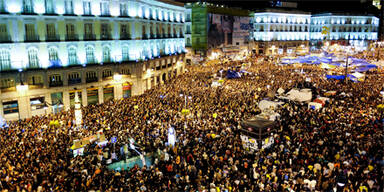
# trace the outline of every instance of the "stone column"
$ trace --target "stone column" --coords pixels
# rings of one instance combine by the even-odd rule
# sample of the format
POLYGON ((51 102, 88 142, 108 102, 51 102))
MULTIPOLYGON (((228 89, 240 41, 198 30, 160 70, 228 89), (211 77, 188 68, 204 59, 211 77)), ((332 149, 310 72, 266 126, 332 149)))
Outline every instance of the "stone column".
POLYGON ((81 91, 81 95, 82 99, 81 97, 82 102, 82 106, 87 106, 88 105, 87 96, 87 92, 86 88, 83 88, 81 91))
POLYGON ((18 102, 19 118, 21 119, 30 118, 31 116, 31 109, 30 105, 29 98, 28 96, 22 96, 18 98, 18 102))
POLYGON ((105 103, 104 102, 104 98, 103 87, 101 86, 102 87, 98 87, 98 98, 99 104, 105 103))
POLYGON ((69 110, 70 108, 70 104, 69 91, 63 91, 63 105, 64 105, 63 109, 65 110, 69 110))
POLYGON ((120 83, 116 83, 118 84, 114 84, 114 99, 121 99, 123 94, 122 89, 122 84, 120 83))

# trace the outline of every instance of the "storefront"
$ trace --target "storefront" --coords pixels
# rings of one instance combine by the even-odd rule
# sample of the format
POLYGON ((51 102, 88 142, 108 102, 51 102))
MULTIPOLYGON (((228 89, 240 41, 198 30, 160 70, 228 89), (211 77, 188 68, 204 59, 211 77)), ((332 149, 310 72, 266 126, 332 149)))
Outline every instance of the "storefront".
POLYGON ((127 98, 131 97, 131 92, 132 84, 128 82, 126 83, 125 83, 122 85, 123 89, 123 98, 127 98))
POLYGON ((114 98, 114 86, 110 85, 109 85, 107 86, 106 86, 103 88, 104 102, 111 100, 115 99, 114 98))
POLYGON ((88 105, 91 105, 98 104, 98 88, 94 88, 90 87, 92 88, 87 88, 87 97, 88 105))

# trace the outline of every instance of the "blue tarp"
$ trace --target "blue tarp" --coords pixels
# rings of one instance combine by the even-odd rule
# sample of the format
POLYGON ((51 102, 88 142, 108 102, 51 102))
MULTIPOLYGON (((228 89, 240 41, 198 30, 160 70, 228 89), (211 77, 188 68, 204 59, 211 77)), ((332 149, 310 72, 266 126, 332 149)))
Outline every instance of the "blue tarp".
POLYGON ((328 79, 332 79, 341 80, 345 79, 345 76, 343 75, 326 75, 327 80, 328 79))
POLYGON ((241 77, 240 73, 232 70, 228 70, 227 73, 227 78, 229 79, 240 78, 241 77))

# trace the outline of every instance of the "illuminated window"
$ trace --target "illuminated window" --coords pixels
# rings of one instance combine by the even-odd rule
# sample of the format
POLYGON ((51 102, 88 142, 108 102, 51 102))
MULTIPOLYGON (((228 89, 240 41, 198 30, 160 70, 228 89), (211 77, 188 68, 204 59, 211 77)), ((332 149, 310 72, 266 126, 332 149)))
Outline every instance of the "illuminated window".
POLYGON ((124 61, 128 61, 129 59, 129 50, 128 46, 124 45, 122 48, 122 60, 124 61))
POLYGON ((128 5, 125 3, 120 3, 120 16, 128 16, 128 5))
POLYGON ((77 58, 77 52, 76 48, 72 47, 71 46, 68 50, 68 64, 70 65, 74 65, 78 63, 77 58))
POLYGON ((41 75, 31 75, 33 76, 29 76, 28 79, 28 85, 42 85, 43 83, 43 79, 41 75))
POLYGON ((31 68, 37 68, 41 67, 39 65, 39 61, 38 56, 37 49, 31 48, 33 49, 29 49, 28 52, 28 61, 29 61, 28 65, 29 63, 28 67, 31 68))
POLYGON ((33 13, 33 4, 32 0, 23 0, 23 12, 26 13, 33 13))
POLYGON ((104 46, 103 49, 103 62, 111 62, 111 59, 110 50, 109 46, 104 46))
POLYGON ((104 1, 100 2, 100 7, 101 15, 106 16, 110 15, 109 8, 109 1, 104 1))
POLYGON ((110 29, 109 25, 110 24, 105 23, 101 24, 101 39, 103 39, 107 40, 111 38, 110 33, 110 29))
POLYGON ((95 63, 94 50, 94 48, 90 46, 87 46, 86 49, 86 62, 90 64, 93 63, 95 63))
POLYGON ((52 47, 48 49, 49 59, 49 61, 55 61, 59 60, 58 55, 57 49, 52 47))
POLYGON ((25 24, 25 33, 26 35, 25 40, 28 41, 33 41, 38 40, 35 31, 35 25, 33 24, 25 24))
POLYGON ((56 32, 55 25, 54 23, 50 23, 46 24, 46 32, 47 36, 46 40, 57 40, 56 36, 56 32))
POLYGON ((54 5, 53 0, 45 0, 45 12, 48 14, 53 14, 55 13, 54 9, 54 5))
POLYGON ((5 79, 1 79, 0 84, 0 88, 7 88, 14 87, 15 85, 15 81, 11 78, 7 78, 5 79))
POLYGON ((74 11, 73 0, 65 0, 65 13, 68 14, 74 14, 74 11))
POLYGON ((88 0, 87 1, 83 1, 83 14, 86 15, 91 15, 91 2, 88 0))
POLYGON ((0 11, 1 13, 6 12, 5 7, 5 5, 4 0, 0 0, 0 11))
POLYGON ((2 49, 4 50, 0 50, 0 71, 2 71, 11 69, 11 63, 10 54, 8 50, 2 49))

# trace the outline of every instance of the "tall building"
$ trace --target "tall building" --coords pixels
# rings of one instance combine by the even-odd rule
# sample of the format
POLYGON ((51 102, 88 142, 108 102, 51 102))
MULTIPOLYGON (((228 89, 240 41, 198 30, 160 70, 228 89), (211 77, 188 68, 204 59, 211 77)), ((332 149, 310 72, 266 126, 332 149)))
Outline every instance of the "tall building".
POLYGON ((170 1, 154 0, 0 0, 0 115, 7 119, 27 118, 36 115, 70 109, 74 106, 74 96, 77 91, 83 105, 102 103, 110 99, 116 99, 141 94, 146 90, 183 72, 185 47, 184 38, 185 7, 181 4, 170 1))
POLYGON ((255 12, 254 17, 253 38, 255 42, 254 51, 260 54, 288 54, 308 51, 309 48, 319 48, 322 44, 324 40, 345 45, 352 45, 358 49, 366 49, 371 41, 377 40, 378 36, 378 31, 379 19, 372 15, 342 15, 333 13, 319 14, 313 14, 304 12, 292 11, 286 11, 274 9, 267 9, 260 12, 255 12))
POLYGON ((220 49, 225 52, 225 49, 229 48, 234 49, 244 46, 248 46, 249 38, 251 14, 249 11, 236 8, 232 8, 206 3, 186 3, 186 17, 191 19, 191 23, 186 23, 186 31, 191 33, 186 36, 186 43, 188 51, 187 58, 188 62, 192 57, 192 62, 195 63, 201 58, 207 56, 209 51, 216 49, 220 49))

